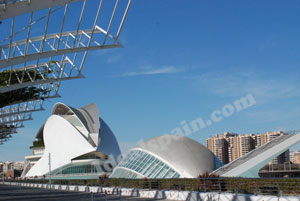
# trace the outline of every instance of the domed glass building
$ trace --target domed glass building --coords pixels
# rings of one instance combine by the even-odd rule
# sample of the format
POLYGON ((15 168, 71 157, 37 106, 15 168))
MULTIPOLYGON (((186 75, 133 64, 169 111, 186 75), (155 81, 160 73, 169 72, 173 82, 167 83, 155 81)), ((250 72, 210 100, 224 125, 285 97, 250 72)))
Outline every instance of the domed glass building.
POLYGON ((189 138, 181 136, 171 135, 165 135, 149 139, 130 150, 128 154, 119 164, 114 170, 110 177, 113 178, 194 178, 206 172, 211 172, 223 165, 221 161, 209 150, 201 144, 189 138))
POLYGON ((92 104, 76 109, 62 103, 58 103, 53 106, 52 114, 40 129, 36 136, 36 138, 32 147, 33 155, 25 157, 26 163, 22 176, 25 177, 43 177, 51 174, 52 178, 65 179, 88 179, 97 178, 102 175, 111 173, 113 169, 117 164, 118 159, 121 155, 119 145, 113 133, 103 119, 99 117, 99 113, 96 105, 92 104), (48 165, 50 161, 51 166, 48 165))

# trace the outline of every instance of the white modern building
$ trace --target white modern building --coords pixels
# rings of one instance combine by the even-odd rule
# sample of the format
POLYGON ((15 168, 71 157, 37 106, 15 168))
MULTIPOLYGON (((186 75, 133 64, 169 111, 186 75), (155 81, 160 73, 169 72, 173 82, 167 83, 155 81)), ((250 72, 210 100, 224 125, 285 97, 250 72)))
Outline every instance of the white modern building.
POLYGON ((106 123, 100 117, 96 104, 90 104, 78 109, 73 108, 62 103, 58 103, 53 106, 52 114, 40 129, 37 135, 33 148, 33 156, 26 156, 26 164, 22 176, 27 178, 34 177, 42 177, 51 175, 52 178, 63 179, 88 179, 97 178, 102 175, 109 175, 120 159, 121 153, 118 143, 114 135, 106 123))
POLYGON ((119 164, 114 170, 110 178, 194 178, 206 172, 210 172, 221 166, 222 164, 218 158, 209 150, 204 146, 197 142, 189 138, 181 136, 171 135, 165 135, 149 139, 130 150, 127 156, 119 164))
POLYGON ((130 150, 128 156, 123 159, 114 170, 110 177, 113 178, 195 178, 202 174, 207 172, 224 177, 259 177, 258 173, 261 168, 273 159, 287 150, 292 146, 300 142, 300 134, 298 131, 297 133, 280 136, 261 146, 236 160, 223 166, 220 160, 208 149, 199 143, 187 137, 172 135, 166 135, 153 138, 146 141, 140 144, 136 147, 130 150))
POLYGON ((279 155, 286 152, 289 148, 296 144, 300 142, 300 132, 296 132, 295 134, 282 135, 273 139, 269 142, 253 150, 245 155, 218 169, 212 173, 225 177, 240 177, 255 178, 260 176, 258 174, 260 169, 279 155))
POLYGON ((43 135, 44 123, 43 125, 39 130, 33 143, 33 147, 32 145, 30 148, 32 151, 32 155, 26 156, 25 159, 24 169, 22 173, 21 177, 25 177, 26 173, 30 170, 30 168, 34 166, 37 161, 41 158, 44 153, 45 145, 44 147, 43 139, 43 135))

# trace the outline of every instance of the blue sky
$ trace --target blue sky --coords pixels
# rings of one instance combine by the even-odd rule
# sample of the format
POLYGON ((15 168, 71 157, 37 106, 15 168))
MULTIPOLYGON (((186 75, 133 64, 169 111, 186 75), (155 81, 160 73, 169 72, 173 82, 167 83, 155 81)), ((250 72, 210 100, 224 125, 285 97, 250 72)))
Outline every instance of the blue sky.
POLYGON ((83 71, 86 78, 64 82, 60 90, 61 98, 48 100, 45 104, 46 111, 33 114, 34 120, 27 122, 17 135, 0 147, 0 160, 23 160, 24 156, 30 154, 29 148, 38 129, 49 116, 53 105, 57 102, 63 102, 76 108, 93 102, 97 104, 101 115, 110 126, 123 148, 127 148, 142 140, 168 133, 174 128, 180 126, 180 122, 184 120, 190 121, 199 117, 208 118, 213 111, 250 93, 257 100, 255 105, 188 136, 204 144, 209 135, 225 132, 252 133, 281 130, 291 130, 300 128, 300 108, 299 104, 300 90, 299 74, 300 70, 300 29, 299 25, 300 15, 300 1, 248 0, 212 1, 198 0, 183 1, 175 0, 133 0, 120 40, 125 48, 89 52, 83 71))

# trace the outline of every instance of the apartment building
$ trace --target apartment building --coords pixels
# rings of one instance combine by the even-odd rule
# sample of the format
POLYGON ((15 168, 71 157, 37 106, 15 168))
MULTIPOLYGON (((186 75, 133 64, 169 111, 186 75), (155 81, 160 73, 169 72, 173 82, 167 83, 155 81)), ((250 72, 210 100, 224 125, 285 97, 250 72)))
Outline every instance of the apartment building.
POLYGON ((235 136, 229 138, 229 148, 228 152, 229 158, 229 162, 230 162, 239 158, 242 156, 243 156, 252 150, 255 149, 255 135, 251 134, 247 134, 243 135, 239 135, 235 136))
MULTIPOLYGON (((256 138, 256 147, 257 147, 261 146, 282 135, 286 135, 287 134, 281 131, 276 131, 274 132, 269 132, 262 134, 258 134, 256 138)), ((291 161, 290 160, 289 151, 288 149, 287 151, 281 154, 271 161, 270 164, 280 164, 291 161)))
POLYGON ((207 139, 207 148, 213 152, 222 162, 223 164, 227 164, 229 162, 228 149, 229 143, 227 139, 232 136, 234 136, 238 134, 228 133, 228 132, 220 135, 216 135, 212 137, 207 139))
MULTIPOLYGON (((267 143, 277 137, 286 134, 279 130, 278 132, 269 132, 261 134, 243 134, 239 135, 234 133, 229 133, 227 132, 220 135, 215 135, 207 139, 207 148, 209 149, 225 164, 237 159, 246 154, 254 149, 267 143)), ((289 161, 289 150, 274 159, 270 162, 274 164, 283 163, 289 161)))
POLYGON ((24 162, 23 161, 19 161, 15 162, 5 161, 7 162, 0 162, 0 177, 11 178, 17 177, 21 175, 24 166, 24 162))

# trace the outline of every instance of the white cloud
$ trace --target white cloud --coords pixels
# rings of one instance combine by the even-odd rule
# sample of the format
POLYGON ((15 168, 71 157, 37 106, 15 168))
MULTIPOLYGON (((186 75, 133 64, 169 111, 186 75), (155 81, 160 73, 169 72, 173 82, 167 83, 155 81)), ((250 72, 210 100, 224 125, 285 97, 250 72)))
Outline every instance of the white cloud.
POLYGON ((297 79, 297 78, 291 75, 282 75, 280 78, 276 77, 268 76, 253 72, 223 72, 219 71, 219 72, 208 73, 204 73, 200 75, 185 77, 187 79, 194 79, 199 88, 200 92, 206 92, 211 93, 215 95, 229 97, 236 97, 240 96, 244 94, 253 94, 256 99, 259 99, 259 102, 264 102, 279 98, 289 98, 296 97, 300 96, 300 84, 297 79))
POLYGON ((117 55, 109 56, 107 60, 107 63, 111 64, 109 63, 114 63, 120 61, 121 57, 121 55, 119 54, 117 55))
POLYGON ((147 69, 149 70, 138 71, 134 71, 125 73, 121 75, 115 77, 128 77, 133 76, 150 75, 167 74, 171 74, 175 73, 182 72, 182 70, 177 68, 173 66, 162 66, 164 67, 153 69, 155 68, 147 69))

